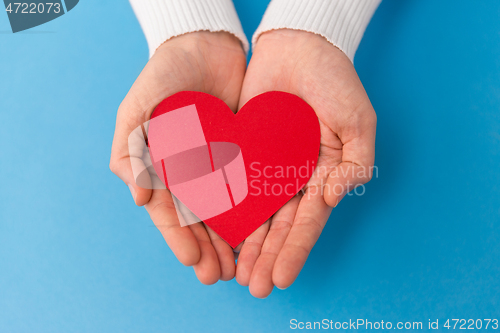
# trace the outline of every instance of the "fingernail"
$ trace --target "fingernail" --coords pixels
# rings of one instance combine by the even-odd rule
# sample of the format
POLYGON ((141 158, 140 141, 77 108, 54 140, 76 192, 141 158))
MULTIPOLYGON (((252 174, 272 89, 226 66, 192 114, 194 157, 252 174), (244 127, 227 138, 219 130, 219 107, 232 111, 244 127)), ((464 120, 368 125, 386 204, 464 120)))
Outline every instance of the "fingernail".
POLYGON ((136 201, 136 193, 134 187, 129 184, 126 185, 128 186, 133 198, 134 202, 136 201))
POLYGON ((286 290, 287 288, 286 287, 284 288, 276 287, 280 290, 286 290))

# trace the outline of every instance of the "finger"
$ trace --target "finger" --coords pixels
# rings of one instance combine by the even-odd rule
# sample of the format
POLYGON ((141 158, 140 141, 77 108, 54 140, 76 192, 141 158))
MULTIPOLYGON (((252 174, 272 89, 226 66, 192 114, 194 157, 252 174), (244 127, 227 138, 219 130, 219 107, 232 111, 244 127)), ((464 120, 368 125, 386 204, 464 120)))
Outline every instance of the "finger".
POLYGON ((244 286, 248 286, 250 281, 250 277, 255 263, 260 253, 262 245, 267 234, 269 229, 270 221, 268 220, 263 224, 249 236, 247 238, 241 246, 241 249, 238 255, 238 261, 236 267, 236 280, 240 285, 244 286))
POLYGON ((244 243, 244 242, 245 241, 241 242, 238 246, 233 249, 233 254, 235 262, 235 265, 239 257, 239 254, 244 243))
POLYGON ((233 249, 216 233, 208 226, 206 224, 205 227, 209 236, 216 253, 219 261, 220 271, 220 279, 224 281, 228 281, 234 278, 236 269, 233 249))
MULTIPOLYGON (((141 164, 142 150, 139 146, 144 145, 144 137, 140 138, 141 126, 147 122, 155 107, 165 98, 179 91, 186 90, 192 90, 195 88, 189 89, 189 80, 178 81, 170 80, 169 71, 161 70, 160 72, 159 63, 165 64, 170 62, 169 58, 161 60, 152 61, 162 56, 156 54, 145 67, 122 102, 118 110, 110 163, 110 169, 127 184, 137 205, 143 205, 149 201, 152 191, 150 190, 151 186, 142 186, 135 181, 133 167, 138 166, 140 170, 145 166, 141 164)), ((147 173, 144 173, 143 178, 147 178, 147 173)))
POLYGON ((147 104, 141 102, 139 96, 144 96, 144 84, 140 82, 147 81, 151 76, 150 71, 147 65, 121 104, 118 110, 110 160, 110 169, 129 186, 132 195, 136 204, 141 206, 147 203, 151 199, 153 185, 151 178, 146 169, 144 158, 144 153, 149 151, 146 142, 147 141, 145 126, 155 106, 161 99, 157 92, 150 95, 151 98, 147 104))
POLYGON ((200 282, 204 284, 209 285, 216 283, 219 280, 221 273, 218 257, 213 245, 203 223, 197 223, 189 226, 189 227, 197 240, 200 250, 200 259, 198 263, 193 266, 196 275, 200 282))
POLYGON ((134 128, 124 122, 119 115, 117 118, 117 123, 113 143, 110 164, 111 171, 117 175, 129 188, 135 203, 140 206, 144 205, 150 200, 152 193, 152 182, 143 160, 142 159, 145 151, 147 151, 146 141, 140 123, 134 128))
POLYGON ((249 287, 250 293, 254 296, 260 298, 265 298, 272 292, 274 285, 272 279, 273 268, 277 257, 290 231, 295 217, 300 200, 300 196, 295 196, 290 200, 272 217, 269 231, 263 244, 261 252, 256 262, 251 275, 249 287))
POLYGON ((190 228, 182 227, 180 225, 172 198, 168 190, 154 190, 150 201, 145 206, 152 220, 179 261, 186 266, 191 266, 197 264, 200 260, 200 248, 197 241, 190 228))
POLYGON ((315 186, 307 189, 304 194, 298 207, 292 227, 276 259, 272 273, 272 281, 275 286, 281 289, 289 287, 295 280, 302 268, 312 248, 316 242, 331 212, 331 208, 324 201, 322 192, 320 187, 315 186))
POLYGON ((335 207, 345 195, 356 187, 367 183, 372 179, 375 168, 373 166, 375 158, 375 134, 377 123, 377 118, 370 104, 363 118, 358 125, 360 129, 352 139, 348 137, 349 134, 339 136, 343 143, 342 150, 342 162, 333 169, 328 177, 324 190, 325 201, 330 207, 335 207))
POLYGON ((233 252, 238 253, 240 252, 244 243, 244 241, 242 242, 233 249, 233 252))
POLYGON ((373 172, 373 166, 364 166, 358 165, 352 162, 342 162, 337 166, 335 167, 328 177, 327 182, 324 188, 324 197, 327 204, 332 207, 336 207, 340 201, 344 198, 347 193, 359 186, 361 186, 366 183, 372 178, 373 172))

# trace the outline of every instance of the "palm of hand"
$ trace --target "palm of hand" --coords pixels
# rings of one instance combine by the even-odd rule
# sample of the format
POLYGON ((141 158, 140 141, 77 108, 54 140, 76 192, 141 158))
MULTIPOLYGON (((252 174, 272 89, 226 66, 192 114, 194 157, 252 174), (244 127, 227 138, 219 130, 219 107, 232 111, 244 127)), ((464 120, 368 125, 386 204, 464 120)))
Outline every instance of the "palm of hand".
POLYGON ((144 205, 153 221, 180 262, 193 267, 201 283, 212 284, 220 279, 225 280, 233 279, 235 272, 235 265, 233 251, 222 239, 202 223, 189 226, 188 228, 180 227, 172 198, 167 190, 152 190, 138 187, 132 175, 131 161, 135 156, 129 156, 128 136, 137 127, 149 120, 155 106, 165 98, 178 92, 187 90, 205 92, 224 100, 232 110, 236 110, 240 91, 246 67, 246 58, 239 41, 233 36, 227 33, 196 32, 177 37, 165 43, 157 50, 140 75, 119 107, 110 165, 111 170, 130 186, 136 205, 144 205))
POLYGON ((298 95, 311 105, 316 112, 320 122, 321 138, 320 152, 317 167, 303 194, 291 200, 243 243, 239 257, 236 278, 241 285, 249 285, 251 293, 257 297, 266 297, 272 290, 274 285, 284 289, 293 283, 321 232, 331 211, 329 206, 335 206, 350 189, 368 181, 370 176, 366 169, 373 165, 376 118, 375 113, 350 60, 339 50, 322 37, 305 32, 286 30, 275 30, 261 36, 256 47, 243 84, 239 107, 255 95, 272 90, 286 91, 298 95))
POLYGON ((351 185, 365 183, 370 177, 345 176, 331 177, 335 170, 350 168, 359 169, 373 164, 375 127, 376 121, 375 114, 351 63, 344 54, 321 37, 305 32, 285 30, 278 30, 261 35, 246 76, 245 71, 246 59, 239 42, 229 33, 196 32, 174 38, 160 47, 139 76, 118 110, 110 167, 131 189, 136 204, 144 205, 173 252, 182 263, 193 267, 200 281, 207 284, 215 283, 218 279, 229 280, 235 276, 241 285, 250 285, 251 294, 258 297, 266 297, 275 286, 286 288, 295 280, 329 216, 332 206, 336 205, 351 185), (133 178, 127 141, 130 132, 148 120, 155 106, 166 97, 183 90, 202 91, 223 99, 233 111, 245 104, 251 97, 267 91, 276 90, 286 91, 298 95, 311 105, 318 115, 321 131, 321 145, 317 171, 308 183, 304 195, 295 196, 267 222, 250 236, 243 244, 236 269, 232 250, 219 236, 202 224, 191 225, 188 229, 180 227, 171 196, 167 190, 150 190, 138 187, 133 178), (329 187, 335 188, 340 185, 342 192, 323 190, 329 187))

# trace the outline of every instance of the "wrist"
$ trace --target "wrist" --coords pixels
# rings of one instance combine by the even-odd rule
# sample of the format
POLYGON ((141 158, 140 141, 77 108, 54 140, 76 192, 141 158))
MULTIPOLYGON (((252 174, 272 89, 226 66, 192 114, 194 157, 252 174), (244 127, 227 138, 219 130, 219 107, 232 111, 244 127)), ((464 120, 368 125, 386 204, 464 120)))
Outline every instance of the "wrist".
POLYGON ((187 33, 199 31, 226 31, 238 37, 246 51, 248 48, 248 42, 241 26, 237 13, 231 0, 171 0, 167 1, 159 0, 130 0, 131 4, 145 34, 150 50, 150 57, 154 54, 160 45, 176 36, 180 36, 187 33))
POLYGON ((352 63, 344 52, 328 41, 325 37, 308 31, 288 29, 276 29, 262 33, 254 46, 254 54, 264 52, 271 53, 273 49, 275 54, 285 60, 296 61, 299 59, 310 59, 316 57, 320 59, 327 54, 329 59, 336 59, 343 63, 345 62, 352 66, 352 63), (275 51, 282 50, 279 52, 275 51))
POLYGON ((203 31, 198 31, 194 32, 191 32, 174 37, 164 42, 158 47, 156 52, 160 53, 168 49, 175 48, 180 48, 187 51, 213 48, 222 50, 229 52, 245 57, 245 52, 244 47, 238 38, 229 32, 221 31, 217 32, 203 31))
POLYGON ((323 36, 326 40, 340 49, 352 60, 367 25, 381 0, 273 0, 269 5, 259 26, 253 36, 252 42, 254 46, 262 34, 269 31, 283 28, 306 31, 323 36))

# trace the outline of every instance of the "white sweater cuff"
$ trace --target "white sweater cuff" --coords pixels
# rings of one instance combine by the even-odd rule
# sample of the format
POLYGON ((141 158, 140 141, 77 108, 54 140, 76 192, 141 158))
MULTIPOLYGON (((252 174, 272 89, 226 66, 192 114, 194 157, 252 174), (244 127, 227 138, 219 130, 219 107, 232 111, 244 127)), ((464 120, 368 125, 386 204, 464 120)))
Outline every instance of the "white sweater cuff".
POLYGON ((266 31, 285 28, 306 31, 321 35, 341 50, 352 60, 367 26, 381 0, 272 0, 267 9, 260 25, 254 34, 252 40, 252 44, 254 47, 260 35, 266 31))
POLYGON ((130 0, 133 9, 139 21, 147 40, 151 57, 159 46, 169 39, 186 33, 205 30, 213 32, 224 31, 231 33, 237 37, 241 42, 246 53, 249 48, 249 44, 244 32, 233 4, 231 0, 130 0))

